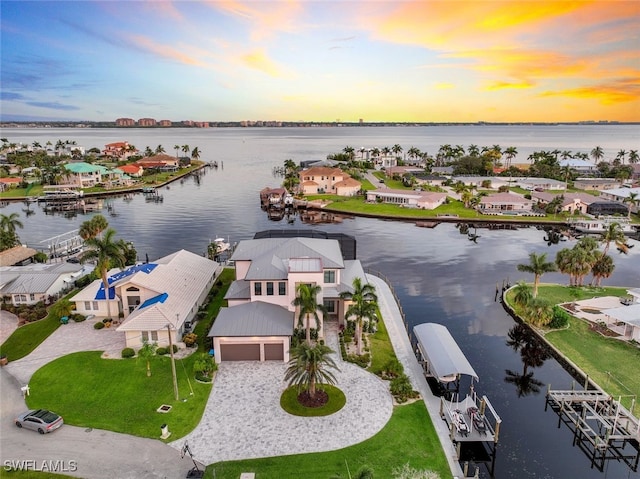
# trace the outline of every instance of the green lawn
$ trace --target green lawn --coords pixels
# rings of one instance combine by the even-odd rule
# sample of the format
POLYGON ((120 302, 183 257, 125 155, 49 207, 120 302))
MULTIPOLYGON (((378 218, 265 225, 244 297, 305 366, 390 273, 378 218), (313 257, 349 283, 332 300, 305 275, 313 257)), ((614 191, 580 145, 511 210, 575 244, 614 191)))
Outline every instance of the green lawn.
POLYGON ((307 417, 327 416, 335 413, 344 407, 346 400, 345 394, 337 387, 327 384, 318 385, 317 390, 322 390, 327 392, 329 399, 327 403, 320 407, 306 407, 299 403, 298 398, 299 393, 297 387, 293 386, 287 388, 283 393, 280 400, 280 406, 288 413, 296 416, 307 417))
POLYGON ((374 374, 379 374, 391 360, 396 359, 395 351, 389 337, 384 321, 377 321, 377 332, 368 336, 371 353, 371 363, 368 370, 374 374))
POLYGON ((347 468, 353 473, 365 464, 373 469, 376 478, 391 478, 393 469, 407 463, 417 469, 429 469, 439 473, 442 479, 450 478, 451 474, 437 435, 423 401, 419 401, 412 404, 395 407, 392 417, 385 427, 373 437, 356 445, 334 451, 248 460, 223 462, 208 466, 205 477, 220 479, 237 479, 242 472, 256 472, 256 479, 304 478, 309 479, 326 479, 339 472, 344 478, 348 477, 347 468))
POLYGON ((151 362, 152 377, 146 377, 146 362, 139 359, 101 359, 101 351, 75 353, 59 358, 44 366, 35 373, 30 382, 31 393, 27 400, 28 407, 50 409, 63 416, 68 424, 109 430, 144 437, 159 438, 161 423, 168 424, 172 440, 182 437, 194 429, 201 419, 212 385, 195 382, 192 368, 195 355, 176 361, 176 374, 178 381, 179 401, 174 400, 170 356, 155 356, 151 362), (165 414, 156 412, 157 408, 164 404, 173 406, 170 412, 165 414))
POLYGON ((208 346, 206 338, 210 330, 214 320, 218 313, 221 307, 226 306, 227 302, 224 297, 230 285, 233 281, 235 277, 235 270, 232 268, 225 268, 218 278, 211 292, 213 299, 207 305, 205 316, 197 322, 193 331, 198 337, 198 344, 199 352, 208 352, 208 346))
POLYGON ((42 472, 27 470, 6 470, 3 463, 3 466, 0 470, 0 477, 14 478, 19 479, 74 479, 74 476, 46 472, 42 472))
MULTIPOLYGON (((567 329, 548 332, 544 336, 547 341, 566 356, 608 393, 614 396, 628 396, 622 400, 626 406, 630 408, 631 395, 640 396, 640 376, 636 368, 640 361, 640 349, 635 345, 603 336, 590 330, 586 321, 572 316, 567 329)), ((604 296, 626 296, 627 289, 618 287, 596 288, 587 287, 579 288, 557 285, 540 285, 539 290, 539 297, 549 300, 552 304, 556 304, 604 296)), ((511 304, 513 290, 507 294, 507 301, 511 304)), ((636 415, 640 414, 640 407, 636 404, 634 411, 636 415)))

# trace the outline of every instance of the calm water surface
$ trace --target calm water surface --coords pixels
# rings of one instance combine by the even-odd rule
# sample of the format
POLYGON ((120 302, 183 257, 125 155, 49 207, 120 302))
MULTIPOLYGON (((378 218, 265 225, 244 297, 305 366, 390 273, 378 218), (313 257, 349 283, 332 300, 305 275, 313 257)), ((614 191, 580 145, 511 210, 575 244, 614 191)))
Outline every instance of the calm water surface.
MULTIPOLYGON (((640 478, 640 474, 615 461, 607 462, 604 473, 590 467, 590 460, 576 447, 572 447, 573 436, 565 426, 557 428, 557 415, 544 411, 544 393, 547 383, 558 389, 570 388, 572 379, 552 358, 534 370, 536 379, 544 384, 539 392, 520 397, 514 385, 505 382, 506 370, 522 371, 520 355, 505 345, 508 331, 515 323, 494 300, 496 284, 530 278, 516 271, 516 264, 526 262, 529 252, 547 252, 552 259, 559 249, 573 244, 546 245, 543 231, 531 228, 508 231, 477 230, 480 237, 474 244, 453 225, 441 224, 434 229, 418 228, 412 224, 361 218, 345 219, 342 223, 308 226, 295 219, 294 223, 270 221, 259 208, 258 193, 265 186, 277 186, 281 180, 272 175, 272 167, 281 165, 285 159, 320 159, 349 145, 356 147, 400 144, 406 149, 412 146, 435 152, 429 145, 451 144, 512 145, 519 148, 588 150, 598 145, 611 150, 635 148, 635 130, 624 127, 602 127, 587 138, 575 127, 569 132, 563 127, 502 127, 419 128, 230 130, 2 130, 2 136, 13 142, 53 141, 71 139, 88 148, 123 139, 139 147, 163 145, 170 155, 174 144, 197 146, 203 151, 203 159, 224 162, 223 168, 208 171, 198 185, 192 178, 163 189, 164 203, 146 203, 141 194, 129 201, 113 199, 113 217, 105 209, 103 213, 121 237, 134 242, 140 258, 154 259, 182 248, 203 254, 211 237, 226 236, 233 242, 251 238, 255 232, 266 229, 311 228, 356 236, 358 257, 364 265, 382 272, 392 281, 410 325, 434 321, 447 326, 481 378, 476 390, 488 396, 503 420, 496 464, 496 478, 640 478), (550 136, 545 144, 541 128, 550 136)), ((26 216, 24 203, 12 203, 0 210, 4 214, 19 212, 25 228, 19 231, 22 241, 36 248, 48 237, 76 229, 88 216, 68 217, 45 215, 38 206, 32 206, 33 214, 26 216)), ((635 247, 628 256, 614 255, 617 270, 605 284, 640 287, 640 247, 635 247)), ((543 281, 567 282, 567 277, 548 273, 543 281)))

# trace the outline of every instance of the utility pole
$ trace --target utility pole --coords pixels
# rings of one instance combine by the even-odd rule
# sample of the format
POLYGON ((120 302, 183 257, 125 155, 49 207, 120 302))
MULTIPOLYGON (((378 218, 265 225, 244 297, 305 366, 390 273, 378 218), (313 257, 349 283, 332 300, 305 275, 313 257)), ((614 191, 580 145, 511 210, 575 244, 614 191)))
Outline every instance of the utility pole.
POLYGON ((175 400, 178 401, 179 399, 177 380, 176 373, 175 363, 172 340, 170 324, 167 324, 167 328, 169 337, 169 342, 171 362, 172 372, 173 385, 175 400))

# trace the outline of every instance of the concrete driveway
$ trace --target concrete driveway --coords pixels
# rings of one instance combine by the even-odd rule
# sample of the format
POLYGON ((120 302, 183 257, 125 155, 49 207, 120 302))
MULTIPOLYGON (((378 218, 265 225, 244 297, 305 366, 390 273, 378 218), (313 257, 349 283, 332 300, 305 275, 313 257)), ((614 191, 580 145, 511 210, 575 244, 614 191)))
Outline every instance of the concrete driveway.
MULTIPOLYGON (((186 440, 196 458, 206 464, 229 460, 276 456, 333 450, 359 443, 373 436, 384 427, 392 415, 393 403, 388 384, 374 375, 355 365, 343 362, 337 355, 333 356, 341 371, 336 373, 337 385, 346 395, 347 401, 343 409, 332 415, 324 417, 299 417, 288 414, 279 405, 280 397, 286 385, 283 381, 286 364, 275 362, 221 362, 202 420, 195 430, 187 436, 170 444, 179 450, 186 440)), ((326 336, 327 344, 338 352, 337 332, 327 330, 326 336)))

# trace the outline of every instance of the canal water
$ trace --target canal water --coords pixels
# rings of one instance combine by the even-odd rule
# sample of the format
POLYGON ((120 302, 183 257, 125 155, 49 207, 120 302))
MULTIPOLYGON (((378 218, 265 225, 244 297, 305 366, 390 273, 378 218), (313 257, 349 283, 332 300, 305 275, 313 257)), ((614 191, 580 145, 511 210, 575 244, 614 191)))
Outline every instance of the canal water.
MULTIPOLYGON (((430 321, 446 325, 480 377, 476 390, 488 396, 503 420, 495 468, 496 478, 640 478, 640 474, 617 461, 607 461, 602 472, 591 466, 591 461, 573 442, 573 436, 566 426, 558 427, 558 416, 544 408, 546 384, 555 389, 571 388, 573 379, 553 358, 529 370, 540 384, 539 391, 517 388, 512 378, 524 370, 520 355, 506 344, 508 331, 515 323, 495 300, 496 285, 532 277, 517 271, 516 265, 528 261, 529 252, 546 252, 551 260, 560 248, 573 246, 571 241, 548 245, 545 232, 532 227, 513 230, 478 229, 475 242, 453 224, 441 224, 432 229, 416 227, 413 223, 346 217, 336 223, 304 224, 298 216, 273 222, 260 208, 258 192, 265 186, 278 186, 281 180, 272 171, 286 160, 320 159, 349 145, 370 147, 401 144, 405 150, 418 144, 425 130, 415 129, 412 135, 403 128, 372 129, 354 129, 352 138, 339 129, 296 129, 255 133, 247 130, 170 130, 164 131, 116 130, 3 130, 1 134, 12 142, 74 140, 87 148, 126 139, 140 148, 162 144, 170 155, 174 144, 198 146, 205 161, 218 161, 219 169, 208 169, 200 179, 190 178, 162 187, 163 202, 146 202, 143 194, 110 200, 111 209, 101 211, 122 238, 133 241, 141 260, 148 256, 152 260, 182 248, 203 254, 209 241, 216 237, 228 238, 232 243, 253 237, 255 232, 267 229, 312 229, 350 234, 357 239, 357 256, 365 266, 382 272, 394 286, 410 326, 430 321)), ((11 202, 0 209, 0 214, 19 213, 25 228, 18 231, 23 242, 35 248, 45 248, 48 238, 75 229, 90 216, 46 215, 39 206, 11 202)), ((629 256, 614 254, 616 271, 604 284, 640 287, 640 248, 634 240, 629 256)), ((496 131, 483 142, 473 138, 478 145, 500 143, 514 133, 496 131)), ((538 149, 549 149, 576 140, 577 130, 562 141, 552 136, 554 143, 538 149)), ((531 138, 520 132, 508 146, 530 145, 531 138)), ((567 278, 556 273, 544 275, 543 281, 567 283, 567 278)), ((620 143, 633 145, 633 129, 620 143)), ((469 144, 464 136, 447 143, 469 144)), ((582 150, 588 150, 600 143, 598 138, 582 150)))

